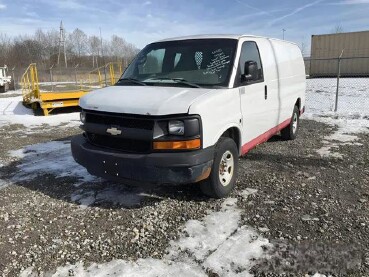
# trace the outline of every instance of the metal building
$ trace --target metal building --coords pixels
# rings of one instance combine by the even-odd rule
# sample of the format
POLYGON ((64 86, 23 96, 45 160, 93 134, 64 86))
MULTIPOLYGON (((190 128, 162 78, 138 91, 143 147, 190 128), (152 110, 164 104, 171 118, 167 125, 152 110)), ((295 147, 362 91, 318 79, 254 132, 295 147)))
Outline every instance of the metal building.
POLYGON ((311 58, 309 68, 309 75, 312 77, 322 77, 337 76, 339 62, 340 64, 340 72, 341 76, 369 76, 369 31, 362 31, 360 32, 340 33, 320 35, 312 35, 311 44, 311 58))

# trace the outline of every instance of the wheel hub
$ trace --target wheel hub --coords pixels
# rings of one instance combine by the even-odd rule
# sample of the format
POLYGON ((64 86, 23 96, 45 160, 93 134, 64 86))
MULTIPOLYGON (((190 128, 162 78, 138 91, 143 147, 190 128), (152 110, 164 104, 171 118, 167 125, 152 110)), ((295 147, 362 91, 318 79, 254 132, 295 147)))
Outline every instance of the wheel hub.
POLYGON ((219 167, 219 179, 221 183, 223 186, 227 186, 231 181, 233 176, 234 168, 234 159, 233 155, 230 151, 226 151, 222 156, 219 167))
POLYGON ((295 133, 298 125, 298 117, 296 113, 294 113, 292 121, 292 129, 293 133, 295 133))

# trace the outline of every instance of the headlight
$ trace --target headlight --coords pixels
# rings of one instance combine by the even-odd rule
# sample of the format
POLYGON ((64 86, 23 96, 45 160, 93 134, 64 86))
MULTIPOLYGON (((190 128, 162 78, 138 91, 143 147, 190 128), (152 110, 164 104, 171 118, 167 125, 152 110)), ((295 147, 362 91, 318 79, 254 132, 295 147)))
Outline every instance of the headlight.
POLYGON ((83 124, 86 122, 86 114, 83 110, 80 114, 80 119, 83 124))
POLYGON ((179 120, 173 120, 168 122, 168 128, 169 134, 174 135, 184 135, 184 122, 179 120))

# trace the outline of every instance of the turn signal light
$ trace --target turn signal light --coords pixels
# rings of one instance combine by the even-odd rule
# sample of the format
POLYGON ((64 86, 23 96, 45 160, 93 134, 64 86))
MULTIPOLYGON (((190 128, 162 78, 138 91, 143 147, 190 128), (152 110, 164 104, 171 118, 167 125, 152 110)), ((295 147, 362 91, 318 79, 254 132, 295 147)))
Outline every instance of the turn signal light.
POLYGON ((162 141, 154 142, 153 145, 153 149, 158 150, 182 150, 199 149, 201 145, 201 140, 199 139, 192 139, 194 140, 178 141, 162 141))

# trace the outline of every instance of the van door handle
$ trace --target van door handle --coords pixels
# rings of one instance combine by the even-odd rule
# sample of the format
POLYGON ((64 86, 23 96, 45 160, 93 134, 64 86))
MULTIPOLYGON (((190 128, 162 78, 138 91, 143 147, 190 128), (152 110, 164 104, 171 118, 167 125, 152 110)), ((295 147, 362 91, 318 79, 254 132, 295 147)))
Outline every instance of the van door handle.
POLYGON ((267 89, 267 85, 265 85, 264 92, 265 90, 265 94, 264 95, 266 100, 268 96, 267 89))

